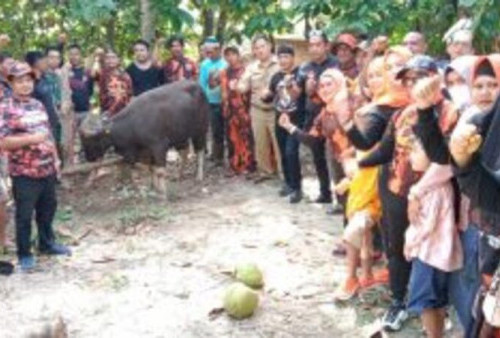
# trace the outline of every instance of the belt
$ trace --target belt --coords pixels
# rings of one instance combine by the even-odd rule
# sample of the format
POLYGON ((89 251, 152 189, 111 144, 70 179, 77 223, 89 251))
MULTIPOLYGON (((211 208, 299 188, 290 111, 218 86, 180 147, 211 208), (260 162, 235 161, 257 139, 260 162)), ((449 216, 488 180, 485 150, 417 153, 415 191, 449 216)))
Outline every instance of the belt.
POLYGON ((265 107, 253 104, 252 103, 252 107, 256 108, 263 111, 270 112, 274 110, 274 108, 272 107, 265 107))

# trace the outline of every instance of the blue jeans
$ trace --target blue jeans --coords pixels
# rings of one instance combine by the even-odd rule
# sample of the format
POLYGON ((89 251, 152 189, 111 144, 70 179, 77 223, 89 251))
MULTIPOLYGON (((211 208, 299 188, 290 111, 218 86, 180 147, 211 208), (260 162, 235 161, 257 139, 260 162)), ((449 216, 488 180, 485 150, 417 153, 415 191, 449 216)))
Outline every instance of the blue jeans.
POLYGON ((464 267, 459 271, 451 275, 450 286, 450 301, 457 313, 460 322, 463 326, 466 338, 473 338, 474 319, 472 315, 474 300, 480 286, 481 281, 479 267, 479 241, 480 239, 479 232, 476 227, 470 225, 466 231, 460 234, 461 241, 464 255, 464 267))
POLYGON ((302 178, 301 173, 301 166, 299 156, 299 150, 300 142, 277 124, 276 129, 276 136, 280 150, 282 167, 286 185, 294 190, 301 190, 301 182, 302 178))

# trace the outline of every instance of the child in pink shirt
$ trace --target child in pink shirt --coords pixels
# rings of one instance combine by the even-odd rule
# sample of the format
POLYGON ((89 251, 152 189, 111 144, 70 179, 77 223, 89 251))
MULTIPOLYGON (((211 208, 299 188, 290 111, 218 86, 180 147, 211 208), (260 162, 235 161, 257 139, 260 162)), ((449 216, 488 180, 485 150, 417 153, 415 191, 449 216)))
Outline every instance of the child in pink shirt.
MULTIPOLYGON (((452 175, 451 168, 442 167, 434 173, 434 184, 417 197, 412 196, 408 199, 419 198, 420 209, 412 219, 405 237, 405 255, 408 260, 412 260, 412 270, 410 279, 408 309, 419 314, 428 337, 442 337, 445 317, 445 308, 449 302, 450 283, 452 273, 461 269, 463 264, 463 254, 459 234, 459 230, 454 203, 454 192, 450 179, 452 175)), ((431 163, 419 141, 415 140, 410 157, 412 167, 414 171, 424 173, 431 167, 431 163)))

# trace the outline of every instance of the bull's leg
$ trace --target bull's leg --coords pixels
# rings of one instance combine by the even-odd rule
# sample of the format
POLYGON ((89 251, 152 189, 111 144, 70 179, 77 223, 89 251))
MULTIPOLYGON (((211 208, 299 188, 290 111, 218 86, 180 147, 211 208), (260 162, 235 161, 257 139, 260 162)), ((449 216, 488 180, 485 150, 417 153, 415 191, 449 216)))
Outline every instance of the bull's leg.
POLYGON ((154 171, 154 175, 156 182, 155 190, 159 193, 161 197, 166 198, 167 196, 167 172, 165 167, 156 167, 154 171))
POLYGON ((204 170, 205 154, 205 150, 198 150, 197 153, 197 174, 196 178, 198 181, 202 181, 204 177, 204 170))
POLYGON ((163 143, 159 142, 153 146, 152 145, 151 151, 153 162, 155 166, 154 173, 154 180, 156 180, 155 189, 158 192, 162 195, 162 197, 166 198, 167 188, 166 179, 167 181, 166 156, 168 148, 168 142, 163 143))
POLYGON ((189 147, 186 148, 178 150, 180 157, 180 165, 178 175, 178 180, 182 180, 184 176, 184 172, 187 165, 188 158, 189 152, 189 147))
POLYGON ((118 165, 119 169, 119 179, 120 183, 124 184, 128 184, 133 183, 133 165, 129 163, 121 163, 118 165))
POLYGON ((149 165, 148 167, 149 179, 149 186, 153 189, 155 189, 157 185, 157 182, 155 173, 153 165, 149 165))

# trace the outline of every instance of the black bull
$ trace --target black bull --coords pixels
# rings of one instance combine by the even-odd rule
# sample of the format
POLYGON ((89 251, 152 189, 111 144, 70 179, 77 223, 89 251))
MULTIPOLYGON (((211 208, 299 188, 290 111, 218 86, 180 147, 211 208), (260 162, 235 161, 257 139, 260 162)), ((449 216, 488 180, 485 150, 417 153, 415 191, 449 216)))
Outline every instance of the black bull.
POLYGON ((166 85, 147 92, 133 99, 129 105, 107 122, 102 123, 102 127, 95 131, 91 132, 81 129, 82 146, 86 159, 91 162, 101 159, 109 148, 113 147, 116 152, 124 158, 125 162, 132 164, 138 162, 164 169, 166 165, 166 154, 169 148, 186 149, 191 141, 198 155, 198 179, 202 179, 203 171, 203 162, 208 124, 209 104, 200 86, 195 81, 180 81, 175 83, 166 85))

